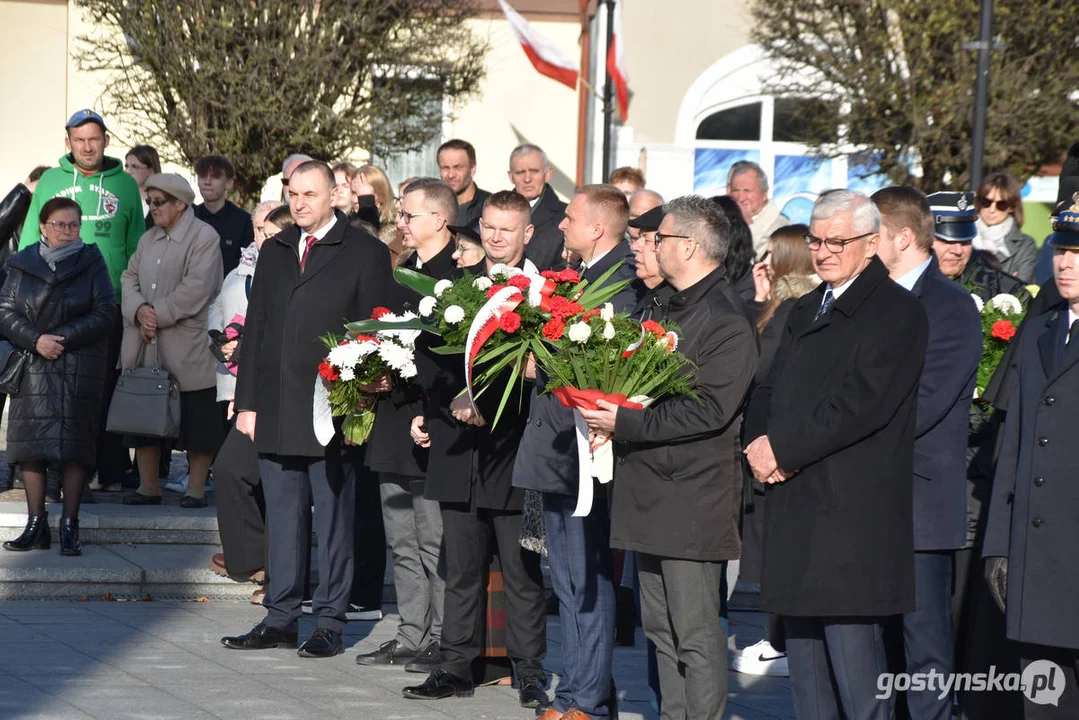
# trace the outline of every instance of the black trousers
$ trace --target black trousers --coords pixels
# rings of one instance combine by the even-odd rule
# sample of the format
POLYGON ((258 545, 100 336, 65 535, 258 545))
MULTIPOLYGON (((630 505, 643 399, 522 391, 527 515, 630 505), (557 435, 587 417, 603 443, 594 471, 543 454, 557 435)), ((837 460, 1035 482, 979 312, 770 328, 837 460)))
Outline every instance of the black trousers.
POLYGON ((287 630, 296 630, 309 571, 309 542, 312 526, 312 504, 314 508, 314 529, 318 540, 319 584, 313 596, 313 610, 318 627, 340 632, 344 628, 353 574, 353 523, 355 507, 355 469, 332 444, 321 458, 269 455, 259 455, 259 465, 265 497, 269 540, 267 572, 269 576, 264 604, 267 611, 266 625, 287 630))
POLYGON ((346 449, 346 460, 353 465, 356 478, 354 532, 354 570, 349 599, 349 603, 368 609, 378 609, 382 608, 386 568, 386 539, 383 520, 378 474, 368 469, 364 463, 366 445, 346 449))
POLYGON ((471 678, 472 663, 481 653, 486 625, 486 588, 484 581, 490 558, 490 539, 494 538, 499 553, 506 600, 506 646, 508 655, 513 660, 518 678, 545 677, 542 661, 546 654, 546 611, 539 554, 521 548, 519 542, 522 512, 472 508, 467 504, 441 503, 446 560, 446 586, 441 648, 441 667, 452 675, 461 678, 471 678))
POLYGON ((132 470, 130 453, 124 442, 123 436, 107 432, 106 428, 108 411, 119 374, 118 368, 123 332, 123 318, 118 304, 108 343, 106 373, 101 419, 97 441, 97 469, 99 480, 104 484, 111 484, 119 481, 132 470))
POLYGON ((256 445, 232 426, 213 464, 217 503, 218 525, 226 566, 233 575, 244 575, 266 567, 266 539, 265 504, 256 445))

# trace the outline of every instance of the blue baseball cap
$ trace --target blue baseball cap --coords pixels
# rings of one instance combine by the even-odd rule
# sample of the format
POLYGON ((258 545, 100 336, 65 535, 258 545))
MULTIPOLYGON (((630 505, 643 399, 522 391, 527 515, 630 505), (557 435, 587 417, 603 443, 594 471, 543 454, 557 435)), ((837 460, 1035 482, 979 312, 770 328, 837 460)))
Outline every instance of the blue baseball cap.
POLYGON ((108 130, 103 119, 98 113, 90 109, 84 109, 72 114, 64 128, 69 129, 80 126, 88 122, 92 122, 98 124, 104 132, 108 130))

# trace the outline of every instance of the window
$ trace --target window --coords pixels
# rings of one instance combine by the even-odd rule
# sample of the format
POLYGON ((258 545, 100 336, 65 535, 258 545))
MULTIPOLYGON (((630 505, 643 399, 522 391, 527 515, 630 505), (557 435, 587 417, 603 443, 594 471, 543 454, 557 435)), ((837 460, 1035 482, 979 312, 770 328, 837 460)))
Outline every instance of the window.
POLYGON ((731 108, 714 113, 705 118, 698 126, 696 136, 697 140, 757 141, 761 140, 761 126, 762 106, 760 102, 756 102, 731 108))
POLYGON ((811 144, 820 144, 834 142, 838 139, 838 108, 835 104, 813 98, 775 98, 774 110, 773 140, 777 142, 789 142, 811 144))

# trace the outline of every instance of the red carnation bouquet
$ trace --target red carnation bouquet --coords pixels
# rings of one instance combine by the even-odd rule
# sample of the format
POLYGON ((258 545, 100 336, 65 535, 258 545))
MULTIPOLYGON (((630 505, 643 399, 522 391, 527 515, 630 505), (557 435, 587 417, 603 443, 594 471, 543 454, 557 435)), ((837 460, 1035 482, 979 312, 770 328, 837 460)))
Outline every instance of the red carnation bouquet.
MULTIPOLYGON (((318 367, 318 378, 315 383, 314 422, 316 436, 323 445, 328 444, 335 432, 332 418, 343 417, 342 432, 349 442, 359 445, 366 442, 373 427, 376 394, 368 389, 382 379, 409 380, 417 374, 414 353, 414 342, 420 331, 409 329, 385 329, 368 334, 349 332, 342 336, 330 334, 321 338, 328 352, 318 367)), ((393 327, 402 325, 416 317, 411 313, 396 315, 380 306, 373 311, 372 318, 393 327)))
POLYGON ((980 312, 983 332, 983 350, 976 383, 975 400, 982 395, 1001 361, 1025 314, 1025 308, 1019 298, 1011 294, 1001 293, 986 302, 972 292, 972 297, 980 312))
MULTIPOLYGON (((691 382, 693 368, 687 357, 677 351, 678 337, 675 328, 651 320, 640 323, 623 314, 616 314, 609 303, 603 307, 586 311, 568 324, 553 317, 544 328, 542 341, 533 344, 537 364, 547 376, 547 389, 559 398, 564 406, 572 408, 596 408, 596 399, 603 399, 623 407, 640 409, 663 397, 681 394, 696 395, 691 382)), ((575 515, 587 515, 591 508, 592 476, 604 484, 613 478, 613 452, 608 435, 589 435, 584 419, 575 411, 581 472, 578 503, 575 515)))

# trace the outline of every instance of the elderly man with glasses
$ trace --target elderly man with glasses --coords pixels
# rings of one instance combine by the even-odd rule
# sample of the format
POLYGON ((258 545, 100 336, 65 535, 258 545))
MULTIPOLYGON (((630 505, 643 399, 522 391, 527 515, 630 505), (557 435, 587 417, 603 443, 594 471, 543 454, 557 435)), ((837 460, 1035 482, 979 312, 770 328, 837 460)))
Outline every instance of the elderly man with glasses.
POLYGON ((766 503, 761 608, 783 616, 795 713, 801 718, 848 718, 888 720, 895 698, 878 690, 878 676, 888 671, 882 639, 883 618, 915 610, 913 523, 913 463, 917 394, 928 338, 928 318, 918 299, 889 278, 888 269, 876 255, 881 226, 881 214, 866 195, 838 190, 817 200, 806 239, 822 286, 798 300, 790 313, 772 369, 753 396, 747 414, 745 438, 752 440, 745 451, 755 479, 770 486, 766 503))

